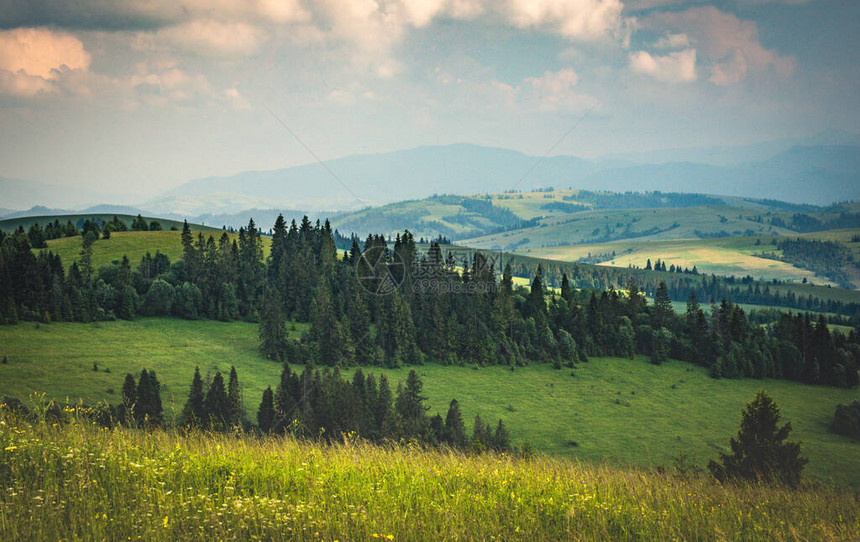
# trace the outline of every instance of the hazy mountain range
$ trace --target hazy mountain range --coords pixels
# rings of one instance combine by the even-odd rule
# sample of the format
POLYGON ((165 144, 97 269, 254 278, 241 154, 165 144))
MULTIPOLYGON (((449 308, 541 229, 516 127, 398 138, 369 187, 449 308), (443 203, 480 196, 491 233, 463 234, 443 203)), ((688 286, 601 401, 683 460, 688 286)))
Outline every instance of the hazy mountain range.
POLYGON ((511 150, 466 144, 421 147, 401 151, 351 156, 319 163, 268 171, 248 171, 225 177, 208 177, 187 182, 151 200, 130 205, 109 205, 99 195, 42 183, 0 178, 0 216, 10 216, 10 209, 23 209, 36 205, 97 212, 141 213, 172 218, 193 217, 213 224, 251 209, 292 209, 294 213, 332 213, 438 194, 492 193, 548 187, 614 191, 659 191, 691 192, 774 199, 798 203, 828 204, 839 201, 860 200, 860 135, 843 132, 826 132, 809 138, 779 140, 748 146, 704 149, 684 149, 620 155, 591 160, 571 156, 535 157, 511 150), (85 205, 102 203, 94 208, 85 205))

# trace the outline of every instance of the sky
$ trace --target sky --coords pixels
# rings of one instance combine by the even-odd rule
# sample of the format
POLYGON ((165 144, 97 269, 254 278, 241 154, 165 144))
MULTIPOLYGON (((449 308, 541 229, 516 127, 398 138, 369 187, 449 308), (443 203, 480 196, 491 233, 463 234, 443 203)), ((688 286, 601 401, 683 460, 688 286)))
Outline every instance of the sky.
POLYGON ((608 154, 682 147, 736 145, 839 129, 860 133, 860 3, 855 0, 317 0, 0 0, 0 176, 39 181, 143 200, 194 178, 292 166, 349 155, 463 142, 514 149, 539 157, 546 153, 594 157, 608 154))

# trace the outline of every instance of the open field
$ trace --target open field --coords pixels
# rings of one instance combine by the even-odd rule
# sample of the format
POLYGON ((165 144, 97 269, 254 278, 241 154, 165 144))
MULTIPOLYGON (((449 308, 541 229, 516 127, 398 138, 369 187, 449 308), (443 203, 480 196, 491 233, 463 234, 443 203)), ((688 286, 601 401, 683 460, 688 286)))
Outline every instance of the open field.
MULTIPOLYGON (((648 240, 630 239, 605 243, 519 249, 514 252, 541 258, 564 261, 576 261, 583 258, 589 258, 597 264, 619 267, 635 266, 644 268, 648 259, 654 262, 659 259, 670 265, 692 268, 695 264, 700 272, 728 276, 751 276, 765 281, 773 279, 800 282, 804 279, 814 284, 838 286, 837 284, 811 271, 785 262, 759 257, 763 253, 780 255, 781 251, 775 246, 780 238, 771 236, 742 236, 708 239, 696 239, 648 240)), ((789 239, 797 238, 840 242, 851 251, 856 261, 860 261, 860 242, 852 241, 860 234, 859 230, 831 230, 804 234, 786 235, 789 239)))
MULTIPOLYGON (((181 231, 159 231, 157 232, 118 232, 112 233, 109 239, 100 239, 93 244, 93 264, 96 269, 115 260, 121 260, 123 255, 127 255, 134 268, 148 251, 154 255, 156 251, 166 254, 172 262, 178 261, 182 254, 181 231)), ((60 255, 64 266, 68 266, 79 258, 82 244, 81 236, 47 240, 48 250, 60 255)), ((264 256, 268 255, 271 240, 267 237, 262 237, 264 256)), ((211 231, 203 231, 204 237, 214 236, 217 240, 221 235, 221 229, 211 231)), ((236 239, 239 234, 228 234, 232 239, 236 239)), ((193 233, 196 243, 198 232, 194 229, 193 233)))
POLYGON ((553 260, 576 261, 582 258, 600 258, 599 264, 617 267, 634 266, 644 268, 649 259, 654 263, 658 259, 666 262, 667 266, 673 265, 692 269, 694 265, 702 273, 741 277, 750 275, 757 279, 766 281, 774 279, 800 282, 804 279, 815 284, 837 285, 823 277, 817 276, 814 272, 783 262, 755 256, 763 252, 778 253, 775 246, 770 244, 774 237, 729 237, 716 239, 625 240, 599 244, 572 245, 542 248, 520 249, 515 252, 553 260))
POLYGON ((60 428, 23 422, 0 412, 0 538, 8 540, 56 540, 72 538, 115 540, 400 540, 405 541, 448 540, 850 540, 860 529, 860 510, 851 491, 822 487, 804 487, 796 490, 756 485, 719 485, 704 476, 671 474, 539 458, 528 460, 493 455, 469 456, 443 451, 425 451, 409 446, 382 448, 354 442, 325 446, 284 438, 261 440, 228 436, 99 429, 74 416, 80 422, 60 428))
MULTIPOLYGON (((836 406, 860 399, 860 390, 817 387, 777 380, 712 380, 702 368, 674 361, 655 367, 642 358, 636 359, 595 359, 576 368, 558 371, 542 364, 512 371, 497 366, 483 369, 430 365, 419 367, 432 413, 444 413, 451 398, 458 398, 468 426, 478 412, 486 420, 505 419, 516 445, 529 440, 538 450, 554 456, 641 466, 670 465, 681 452, 700 467, 727 447, 729 437, 737 432, 742 407, 763 387, 773 396, 793 426, 792 438, 803 442, 803 452, 812 459, 806 473, 823 480, 860 488, 860 445, 828 431, 836 406)), ((183 406, 195 364, 206 374, 235 365, 244 388, 246 410, 253 421, 264 388, 277 382, 281 366, 265 359, 257 352, 257 326, 249 323, 194 322, 155 317, 131 322, 38 325, 31 323, 0 327, 0 356, 8 356, 8 364, 0 366, 0 393, 25 397, 33 391, 46 392, 49 397, 118 402, 124 373, 154 368, 164 386, 162 397, 168 413, 176 414, 183 406)), ((410 367, 385 371, 394 384, 405 379, 410 367)), ((301 324, 291 334, 301 332, 301 324)))
POLYGON ((479 248, 511 250, 518 249, 532 249, 584 243, 593 244, 625 239, 635 239, 640 242, 669 239, 694 239, 711 236, 754 236, 791 235, 791 230, 756 221, 759 216, 765 217, 767 213, 743 208, 716 206, 702 206, 700 207, 644 209, 609 209, 589 210, 545 218, 536 226, 463 240, 462 244, 479 248))

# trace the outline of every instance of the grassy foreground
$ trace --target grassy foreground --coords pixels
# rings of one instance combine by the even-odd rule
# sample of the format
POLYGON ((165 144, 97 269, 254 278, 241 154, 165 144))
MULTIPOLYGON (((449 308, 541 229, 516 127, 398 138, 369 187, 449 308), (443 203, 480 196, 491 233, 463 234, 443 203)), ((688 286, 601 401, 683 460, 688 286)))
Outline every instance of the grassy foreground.
MULTIPOLYGON (((445 414, 452 397, 459 401, 468 430, 476 413, 486 420, 503 419, 517 446, 528 440, 539 452, 580 460, 650 468, 672 466, 680 456, 700 468, 728 447, 728 438, 737 432, 742 409, 762 387, 774 398, 793 428, 790 439, 801 442, 803 454, 811 459, 803 477, 838 485, 860 488, 860 444, 829 431, 836 405, 860 400, 860 389, 841 389, 777 380, 713 380, 703 368, 672 360, 656 367, 642 359, 597 358, 571 369, 555 370, 543 363, 511 371, 502 367, 447 367, 432 363, 418 368, 431 414, 445 414)), ((130 322, 22 324, 0 327, 0 357, 7 356, 8 364, 0 364, 0 396, 13 395, 25 400, 35 391, 59 400, 119 403, 124 374, 154 368, 162 384, 162 396, 167 416, 176 416, 184 404, 195 365, 199 365, 204 376, 236 366, 242 386, 247 417, 254 422, 263 389, 276 385, 282 367, 259 354, 256 324, 240 322, 187 321, 170 318, 143 318, 130 322)), ((365 368, 374 374, 385 373, 394 386, 405 379, 412 366, 395 369, 365 368)), ((289 325, 287 330, 294 339, 307 324, 289 325)))
POLYGON ((3 410, 0 422, 0 540, 130 539, 163 540, 814 540, 851 540, 860 530, 860 508, 851 492, 826 487, 806 487, 796 490, 753 485, 721 486, 704 477, 654 473, 544 459, 525 460, 491 455, 472 457, 441 451, 424 451, 408 445, 380 448, 353 442, 328 447, 286 439, 258 440, 253 438, 98 429, 82 417, 67 427, 22 422, 3 410))

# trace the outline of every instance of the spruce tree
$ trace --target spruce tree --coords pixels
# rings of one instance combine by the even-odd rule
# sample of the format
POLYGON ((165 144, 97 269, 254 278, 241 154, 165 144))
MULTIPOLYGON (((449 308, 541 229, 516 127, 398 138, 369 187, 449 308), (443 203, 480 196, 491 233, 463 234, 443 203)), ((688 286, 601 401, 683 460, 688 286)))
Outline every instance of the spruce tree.
POLYGON ((567 274, 563 273, 562 277, 561 290, 561 298, 568 302, 572 301, 572 291, 568 279, 567 274))
POLYGON ((154 371, 148 371, 144 368, 138 381, 137 392, 137 403, 134 414, 137 422, 149 426, 157 426, 161 425, 163 417, 163 409, 160 394, 160 385, 154 371))
POLYGON ((662 327, 672 328, 671 321, 674 316, 674 314, 665 281, 660 281, 655 294, 654 308, 652 318, 652 327, 655 329, 662 327))
POLYGON ((205 423, 205 399, 202 379, 200 374, 199 367, 195 367, 195 371, 190 388, 188 398, 183 410, 182 417, 182 425, 189 427, 198 427, 205 423))
POLYGON ((133 425, 135 421, 134 412, 137 399, 137 386, 133 374, 127 374, 124 381, 122 389, 122 402, 118 408, 118 415, 120 423, 127 425, 133 425))
POLYGON ((446 442, 452 446, 459 449, 465 448, 467 439, 466 434, 465 427, 459 405, 456 399, 452 399, 445 420, 445 432, 446 442))
POLYGON ((510 451, 510 436, 501 419, 500 419, 497 426, 492 440, 493 444, 493 449, 498 452, 502 453, 510 451))
POLYGON ((293 384, 293 374, 288 364, 284 363, 280 377, 279 383, 274 393, 274 402, 275 418, 272 427, 272 431, 283 432, 287 428, 295 417, 295 411, 301 397, 294 397, 295 390, 293 384))
POLYGON ((718 480, 740 479, 782 483, 795 486, 800 482, 802 471, 808 460, 800 455, 800 444, 793 442, 785 442, 791 430, 790 422, 779 428, 780 411, 773 399, 765 391, 759 391, 753 400, 746 407, 742 414, 741 426, 736 438, 730 440, 731 454, 720 453, 720 463, 711 461, 707 467, 718 480))
POLYGON ((546 313, 546 307, 545 294, 543 286, 543 274, 542 267, 539 263, 537 271, 533 279, 528 299, 529 313, 530 316, 546 313))
POLYGON ((428 408, 423 404, 426 398, 422 394, 423 384, 415 371, 411 370, 406 380, 405 386, 399 391, 396 403, 396 411, 400 424, 402 436, 409 438, 424 438, 428 423, 426 412, 428 408))
POLYGON ((231 365, 231 369, 228 386, 229 418, 230 425, 235 426, 241 426, 243 422, 244 414, 242 399, 241 389, 235 367, 231 365))
POLYGON ((207 420, 210 428, 224 430, 229 426, 230 414, 230 406, 228 397, 225 390, 223 378, 220 371, 216 371, 206 395, 205 403, 207 420))
POLYGON ((381 440, 392 436, 393 422, 393 413, 392 409, 393 399, 392 393, 386 376, 383 373, 379 378, 378 393, 376 402, 374 408, 374 416, 377 426, 378 438, 381 440))
POLYGON ((259 327, 260 347, 262 354, 270 359, 277 360, 283 360, 286 349, 286 332, 285 321, 281 307, 281 302, 274 289, 269 289, 263 301, 259 327))
POLYGON ((271 387, 267 387, 264 391, 257 415, 257 420, 259 428, 263 433, 268 433, 272 430, 275 417, 275 413, 273 401, 273 393, 271 387))

